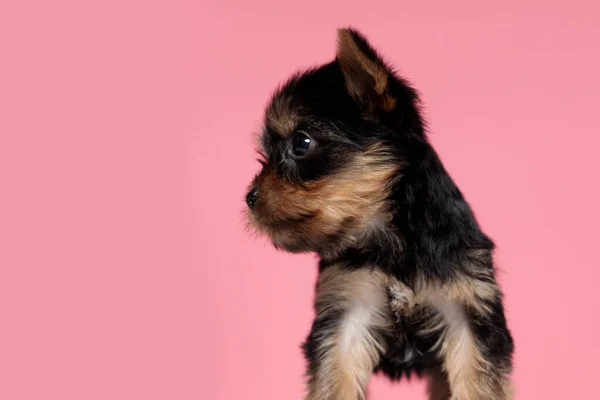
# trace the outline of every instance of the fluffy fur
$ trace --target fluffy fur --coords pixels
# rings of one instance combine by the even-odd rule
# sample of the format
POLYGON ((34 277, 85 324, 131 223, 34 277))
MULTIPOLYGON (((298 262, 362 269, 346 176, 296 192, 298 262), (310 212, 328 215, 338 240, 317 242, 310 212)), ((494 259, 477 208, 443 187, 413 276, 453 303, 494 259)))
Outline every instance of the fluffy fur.
POLYGON ((260 151, 263 168, 250 185, 248 198, 250 223, 257 231, 267 234, 277 248, 292 252, 316 252, 320 258, 315 307, 316 317, 303 348, 308 362, 307 400, 364 399, 369 375, 378 370, 394 380, 414 372, 428 377, 430 400, 510 399, 513 343, 504 315, 501 292, 496 282, 492 256, 494 244, 481 230, 469 206, 427 140, 416 91, 383 61, 362 35, 351 29, 340 29, 336 60, 295 76, 278 89, 266 111, 260 151))

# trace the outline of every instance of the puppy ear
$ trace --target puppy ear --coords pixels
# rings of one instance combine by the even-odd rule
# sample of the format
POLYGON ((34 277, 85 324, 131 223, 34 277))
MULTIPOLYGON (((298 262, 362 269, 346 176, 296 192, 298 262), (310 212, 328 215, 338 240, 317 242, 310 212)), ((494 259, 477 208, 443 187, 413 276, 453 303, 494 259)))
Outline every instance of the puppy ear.
POLYGON ((344 76, 347 90, 352 97, 369 112, 374 113, 378 111, 390 111, 394 108, 396 101, 389 93, 388 86, 392 73, 364 37, 354 29, 348 28, 338 29, 338 46, 336 58, 344 76))

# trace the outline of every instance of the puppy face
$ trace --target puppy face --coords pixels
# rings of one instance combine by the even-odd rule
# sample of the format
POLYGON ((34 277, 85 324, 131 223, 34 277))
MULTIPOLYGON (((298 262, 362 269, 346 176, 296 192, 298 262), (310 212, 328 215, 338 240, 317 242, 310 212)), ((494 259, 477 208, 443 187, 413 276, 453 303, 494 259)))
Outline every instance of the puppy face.
POLYGON ((265 113, 264 129, 260 138, 260 150, 262 169, 249 186, 247 198, 250 224, 258 231, 267 234, 275 246, 293 252, 313 251, 323 254, 334 254, 350 246, 357 245, 372 233, 385 227, 392 218, 393 209, 390 199, 390 192, 400 177, 404 162, 402 140, 394 131, 392 124, 407 120, 402 104, 413 106, 416 94, 390 71, 364 39, 355 30, 340 30, 336 61, 293 77, 275 93, 265 113))

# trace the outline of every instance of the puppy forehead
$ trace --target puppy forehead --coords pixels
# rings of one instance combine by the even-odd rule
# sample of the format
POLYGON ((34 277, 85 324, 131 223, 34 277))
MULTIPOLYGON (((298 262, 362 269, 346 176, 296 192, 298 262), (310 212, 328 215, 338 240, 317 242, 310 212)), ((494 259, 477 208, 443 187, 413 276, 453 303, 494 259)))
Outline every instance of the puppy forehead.
POLYGON ((286 83, 277 90, 267 108, 265 115, 265 126, 282 136, 288 136, 294 132, 303 120, 326 119, 337 119, 352 107, 351 99, 346 92, 343 77, 336 63, 332 62, 328 64, 293 75, 286 83))
POLYGON ((296 130, 301 119, 300 110, 300 106, 293 106, 293 95, 289 94, 279 93, 274 96, 266 110, 265 117, 265 127, 266 134, 273 134, 285 137, 289 136, 296 130))

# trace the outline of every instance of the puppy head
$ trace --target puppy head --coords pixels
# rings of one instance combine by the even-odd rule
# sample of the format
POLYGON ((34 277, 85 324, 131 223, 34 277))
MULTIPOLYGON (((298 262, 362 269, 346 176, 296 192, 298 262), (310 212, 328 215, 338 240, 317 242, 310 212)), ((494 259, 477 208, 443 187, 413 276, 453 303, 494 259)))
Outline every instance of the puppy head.
POLYGON ((251 225, 258 231, 267 234, 275 246, 293 252, 315 251, 323 255, 333 255, 351 246, 358 246, 372 234, 385 228, 393 217, 393 205, 389 197, 394 185, 400 178, 405 161, 403 143, 420 128, 416 93, 390 70, 364 38, 353 29, 341 29, 338 34, 337 58, 330 63, 294 76, 275 93, 266 111, 264 127, 260 140, 260 149, 262 169, 250 185, 246 200, 250 211, 248 215, 251 225))

